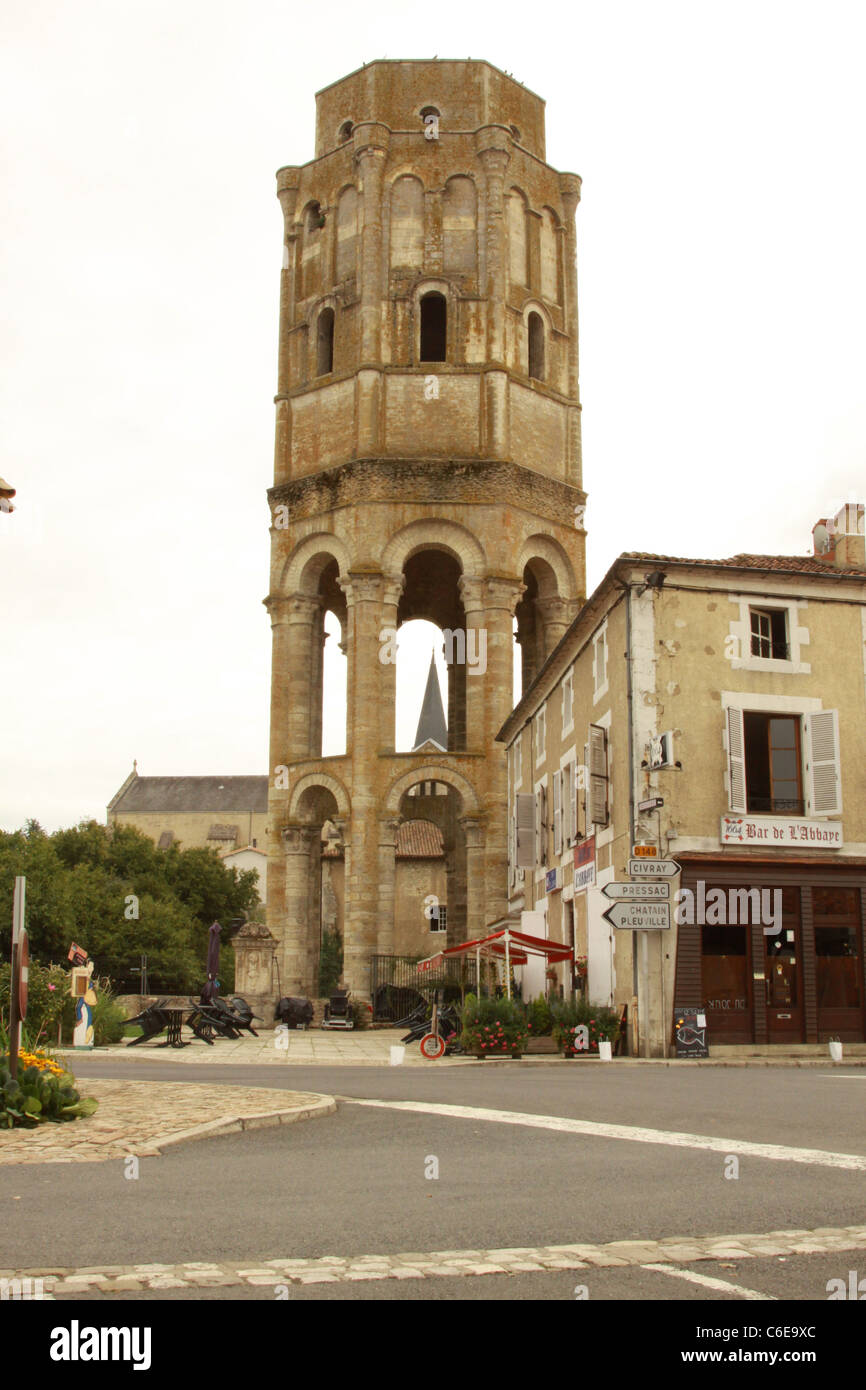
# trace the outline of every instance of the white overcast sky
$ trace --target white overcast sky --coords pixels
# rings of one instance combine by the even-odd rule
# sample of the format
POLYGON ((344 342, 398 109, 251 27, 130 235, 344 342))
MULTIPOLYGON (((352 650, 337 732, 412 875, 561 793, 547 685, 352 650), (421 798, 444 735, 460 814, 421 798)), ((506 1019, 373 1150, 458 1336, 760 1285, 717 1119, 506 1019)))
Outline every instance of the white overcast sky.
MULTIPOLYGON (((141 775, 266 772, 269 703, 268 542, 281 230, 274 171, 314 156, 314 92, 374 58, 485 57, 546 99, 548 161, 584 177, 577 223, 589 589, 622 549, 714 557, 743 551, 807 553, 813 521, 866 490, 866 88, 863 2, 635 3, 418 3, 301 5, 283 0, 5 0, 0 14, 0 254, 0 472, 18 488, 18 512, 0 516, 0 594, 2 598, 0 828, 13 829, 33 815, 49 829, 103 812, 137 757, 141 775)), ((414 698, 420 703, 430 638, 419 648, 414 698)))

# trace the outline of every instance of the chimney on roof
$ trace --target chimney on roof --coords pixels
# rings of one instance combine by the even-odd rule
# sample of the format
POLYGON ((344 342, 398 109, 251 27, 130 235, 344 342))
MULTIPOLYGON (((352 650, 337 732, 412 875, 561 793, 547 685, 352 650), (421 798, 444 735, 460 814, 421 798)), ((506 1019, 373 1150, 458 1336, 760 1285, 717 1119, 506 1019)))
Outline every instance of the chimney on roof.
POLYGON ((820 520, 813 529, 814 555, 825 557, 835 567, 841 569, 866 569, 866 525, 863 520, 866 509, 862 503, 845 503, 833 518, 820 520))

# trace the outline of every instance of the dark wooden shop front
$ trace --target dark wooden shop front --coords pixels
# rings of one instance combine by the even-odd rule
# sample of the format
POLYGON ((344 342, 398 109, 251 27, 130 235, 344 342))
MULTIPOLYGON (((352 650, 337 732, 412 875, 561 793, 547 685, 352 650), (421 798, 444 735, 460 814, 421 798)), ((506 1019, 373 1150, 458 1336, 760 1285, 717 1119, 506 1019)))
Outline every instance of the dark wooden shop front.
POLYGON ((754 920, 754 911, 746 924, 682 924, 677 927, 675 1010, 700 1004, 706 1012, 709 1044, 825 1042, 830 1036, 846 1041, 866 1041, 866 954, 866 865, 846 865, 838 860, 824 863, 721 858, 699 859, 683 854, 681 888, 691 890, 698 902, 699 883, 703 880, 705 897, 715 888, 722 889, 728 902, 731 889, 771 890, 764 903, 780 903, 773 890, 781 890, 781 931, 765 933, 766 920, 754 920))

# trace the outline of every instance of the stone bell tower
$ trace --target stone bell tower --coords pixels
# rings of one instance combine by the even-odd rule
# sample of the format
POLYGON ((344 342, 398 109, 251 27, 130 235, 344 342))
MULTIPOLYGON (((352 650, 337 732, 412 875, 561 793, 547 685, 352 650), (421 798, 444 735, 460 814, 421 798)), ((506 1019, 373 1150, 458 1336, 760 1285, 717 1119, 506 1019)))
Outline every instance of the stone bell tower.
POLYGON ((315 158, 280 170, 276 182, 284 220, 274 486, 270 489, 271 579, 267 605, 273 628, 267 921, 276 941, 282 993, 315 993, 320 938, 322 826, 337 826, 342 851, 344 980, 357 995, 370 995, 370 956, 394 952, 396 830, 403 819, 426 818, 440 826, 447 863, 447 944, 479 935, 505 910, 508 814, 505 752, 493 739, 511 708, 514 641, 520 644, 525 689, 575 614, 585 594, 578 356, 575 218, 581 179, 545 163, 544 102, 484 61, 375 61, 318 93, 315 158), (388 635, 413 618, 426 618, 446 632, 448 751, 395 752, 395 669, 388 635), (348 668, 346 753, 322 757, 324 615, 329 610, 339 619, 348 668))

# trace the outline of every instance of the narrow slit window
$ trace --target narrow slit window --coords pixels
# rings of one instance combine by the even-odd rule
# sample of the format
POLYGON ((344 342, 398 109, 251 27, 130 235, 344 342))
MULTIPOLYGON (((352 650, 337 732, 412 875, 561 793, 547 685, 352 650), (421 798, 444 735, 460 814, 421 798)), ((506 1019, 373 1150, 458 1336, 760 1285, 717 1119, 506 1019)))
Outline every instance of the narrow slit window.
POLYGON ((544 325, 541 316, 536 312, 530 312, 528 319, 528 347, 529 377, 538 380, 544 380, 544 325))
POLYGON ((329 375, 333 370, 334 334, 335 315, 333 308, 324 308, 318 317, 317 334, 317 376, 329 375))
POLYGON ((447 305, 445 296, 437 292, 430 292, 422 297, 420 304, 421 321, 420 328, 420 361, 425 362, 444 362, 446 358, 447 326, 447 305))

